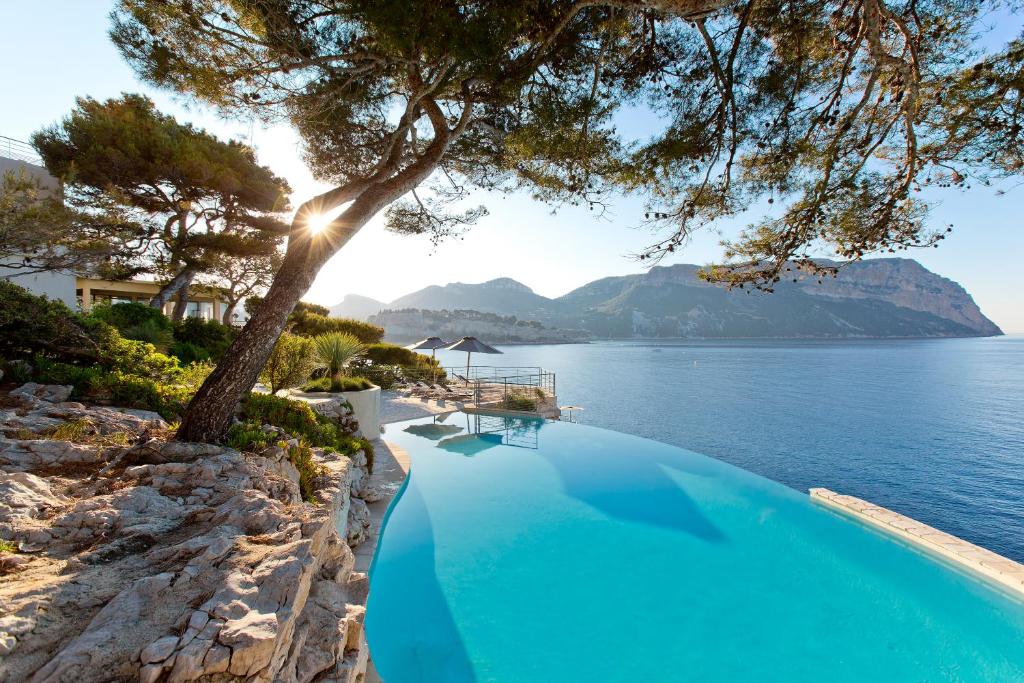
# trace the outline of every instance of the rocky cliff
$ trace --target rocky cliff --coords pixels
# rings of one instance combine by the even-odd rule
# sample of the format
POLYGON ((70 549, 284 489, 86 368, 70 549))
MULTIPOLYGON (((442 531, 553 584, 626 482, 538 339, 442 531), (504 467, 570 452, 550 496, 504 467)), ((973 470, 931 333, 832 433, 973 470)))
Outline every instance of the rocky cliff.
MULTIPOLYGON (((17 552, 0 552, 0 682, 74 682, 137 680, 145 683, 225 680, 357 683, 365 674, 367 652, 362 626, 367 585, 366 575, 354 572, 352 546, 365 536, 368 520, 361 496, 368 496, 366 455, 361 451, 352 459, 316 450, 313 455, 323 468, 310 503, 300 498, 298 472, 281 446, 271 446, 259 453, 243 453, 216 445, 169 442, 166 425, 156 413, 87 406, 66 400, 71 387, 29 386, 0 397, 0 538, 17 546, 17 552)), ((263 431, 287 444, 291 437, 266 424, 263 431)), ((341 404, 323 407, 351 423, 341 404)))
MULTIPOLYGON (((425 288, 388 304, 391 309, 407 306, 436 311, 468 308, 501 316, 514 316, 552 328, 584 331, 597 338, 673 337, 713 338, 760 337, 842 338, 847 337, 941 337, 1001 335, 998 326, 986 317, 963 286, 929 271, 914 260, 890 258, 844 264, 838 278, 783 280, 772 294, 727 289, 703 282, 697 276, 698 266, 685 264, 655 268, 640 274, 599 279, 556 299, 544 298, 518 282, 504 278, 475 285, 460 283, 425 288)), ((402 322, 402 335, 412 338, 440 333, 427 325, 414 329, 402 322)))

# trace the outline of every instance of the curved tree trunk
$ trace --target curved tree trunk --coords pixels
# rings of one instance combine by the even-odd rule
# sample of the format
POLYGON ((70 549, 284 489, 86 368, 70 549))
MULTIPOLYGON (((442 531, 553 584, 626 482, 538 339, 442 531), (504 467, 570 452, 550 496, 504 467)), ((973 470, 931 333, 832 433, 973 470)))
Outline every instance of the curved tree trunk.
POLYGON ((180 289, 176 298, 174 307, 172 311, 171 319, 175 322, 180 322, 185 315, 190 299, 190 293, 189 286, 187 285, 180 289))
POLYGON ((163 311, 167 303, 178 294, 181 289, 190 285, 193 279, 197 273, 197 269, 191 266, 185 266, 168 282, 159 291, 151 300, 149 305, 153 308, 163 311))
POLYGON ((237 307, 238 301, 229 299, 225 302, 226 304, 225 310, 223 314, 221 322, 225 325, 231 326, 233 323, 233 316, 235 308, 237 307))
MULTIPOLYGON (((303 204, 292 222, 286 255, 264 299, 191 401, 176 435, 178 441, 218 442, 225 436, 239 400, 254 385, 299 298, 308 290, 320 269, 377 212, 414 188, 436 169, 452 139, 464 130, 470 119, 471 107, 464 109, 455 130, 451 131, 441 109, 427 97, 422 101, 435 132, 435 138, 416 162, 388 177, 373 181, 363 180, 335 188, 303 204), (335 209, 348 201, 352 203, 319 234, 308 231, 309 218, 318 213, 335 209)), ((384 163, 382 174, 390 167, 384 163)))
POLYGON ((239 400, 253 387, 286 323, 288 317, 303 294, 309 289, 320 269, 386 202, 376 193, 366 193, 357 200, 322 232, 312 236, 305 226, 304 211, 300 210, 293 222, 286 255, 266 295, 245 326, 234 340, 215 369, 203 384, 192 400, 177 432, 176 439, 180 441, 215 442, 223 438, 229 426, 239 400))

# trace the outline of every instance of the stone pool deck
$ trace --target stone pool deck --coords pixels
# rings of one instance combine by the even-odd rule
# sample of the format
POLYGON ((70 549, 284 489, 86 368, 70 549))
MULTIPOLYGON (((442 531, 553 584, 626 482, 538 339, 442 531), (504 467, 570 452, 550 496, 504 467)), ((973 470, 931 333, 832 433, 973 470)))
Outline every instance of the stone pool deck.
POLYGON ((980 575, 1020 596, 1024 596, 1024 565, 906 516, 852 496, 840 494, 824 488, 813 488, 808 492, 813 501, 836 510, 924 549, 954 564, 980 575))

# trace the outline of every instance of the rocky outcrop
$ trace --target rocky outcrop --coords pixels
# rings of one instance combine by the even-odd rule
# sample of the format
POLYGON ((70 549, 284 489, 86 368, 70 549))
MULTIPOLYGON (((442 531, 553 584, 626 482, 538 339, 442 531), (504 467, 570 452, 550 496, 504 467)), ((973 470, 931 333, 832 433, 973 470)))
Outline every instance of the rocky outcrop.
POLYGON ((361 680, 368 656, 362 629, 367 577, 354 571, 351 545, 365 538, 362 500, 354 496, 367 482, 365 455, 349 458, 313 450, 324 472, 315 482, 315 504, 300 499, 297 471, 277 445, 255 455, 216 445, 167 442, 162 421, 124 411, 43 400, 62 397, 56 390, 29 389, 6 402, 0 425, 7 437, 0 439, 0 538, 17 543, 20 553, 3 553, 0 565, 0 681, 197 681, 232 680, 296 682, 361 680), (84 444, 37 438, 67 419, 89 422, 84 444))

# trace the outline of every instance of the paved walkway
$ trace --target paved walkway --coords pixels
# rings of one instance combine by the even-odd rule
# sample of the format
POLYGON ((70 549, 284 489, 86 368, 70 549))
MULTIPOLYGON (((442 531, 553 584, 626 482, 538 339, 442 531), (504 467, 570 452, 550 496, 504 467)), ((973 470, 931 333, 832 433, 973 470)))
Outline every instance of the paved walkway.
POLYGON ((379 489, 383 495, 380 500, 366 504, 370 512, 371 526, 368 539, 358 546, 355 553, 355 571, 367 572, 375 552, 384 517, 391 502, 402 486, 409 469, 409 458, 406 452, 394 444, 380 440, 374 443, 374 470, 369 481, 370 485, 379 489))
MULTIPOLYGON (((386 512, 405 480, 410 466, 408 453, 396 445, 381 439, 374 442, 374 470, 370 478, 370 484, 378 488, 383 494, 381 500, 368 504, 371 525, 368 539, 357 548, 355 554, 355 571, 368 572, 375 553, 386 512)), ((397 422, 442 413, 450 412, 459 408, 454 402, 408 397, 392 391, 381 391, 381 424, 397 422)), ((372 653, 364 683, 383 683, 373 666, 372 653)))
POLYGON ((461 404, 450 400, 439 400, 416 397, 408 397, 393 391, 381 391, 381 406, 380 423, 385 424, 454 411, 461 409, 461 404))

